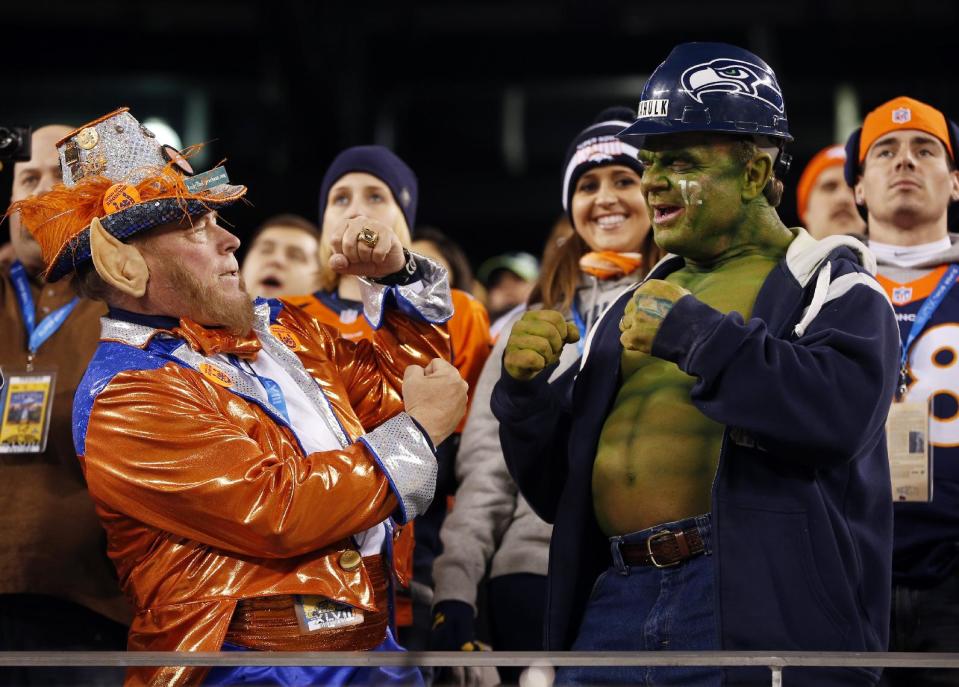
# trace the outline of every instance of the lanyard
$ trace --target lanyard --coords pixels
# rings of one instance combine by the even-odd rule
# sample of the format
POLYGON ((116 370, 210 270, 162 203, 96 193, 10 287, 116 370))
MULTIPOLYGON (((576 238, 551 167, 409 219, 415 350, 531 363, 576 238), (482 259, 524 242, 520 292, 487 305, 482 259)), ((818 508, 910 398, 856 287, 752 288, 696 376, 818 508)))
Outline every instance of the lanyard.
POLYGON ((266 392, 270 403, 283 417, 286 420, 287 424, 291 424, 283 392, 278 383, 272 379, 258 374, 248 362, 246 366, 249 370, 245 370, 237 356, 230 356, 235 366, 242 372, 256 378, 260 383, 266 392))
POLYGON ((900 398, 906 391, 905 384, 907 364, 909 351, 912 345, 932 318, 935 312, 941 304, 959 275, 959 264, 951 264, 931 294, 926 298, 918 312, 905 341, 902 346, 899 394, 900 398))
POLYGON ((35 312, 35 306, 30 289, 29 281, 22 263, 15 261, 10 267, 10 275, 14 286, 18 304, 28 334, 28 365, 30 365, 39 348, 60 328, 77 304, 79 300, 76 296, 68 303, 49 314, 37 326, 35 312))

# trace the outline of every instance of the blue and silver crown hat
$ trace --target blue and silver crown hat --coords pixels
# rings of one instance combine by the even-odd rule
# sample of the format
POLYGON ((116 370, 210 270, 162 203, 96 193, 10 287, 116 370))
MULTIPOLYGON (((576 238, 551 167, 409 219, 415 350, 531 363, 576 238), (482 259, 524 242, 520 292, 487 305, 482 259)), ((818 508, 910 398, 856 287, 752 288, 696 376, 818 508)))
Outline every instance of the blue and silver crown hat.
POLYGON ((153 133, 130 114, 127 108, 120 108, 75 130, 57 143, 63 182, 49 192, 15 204, 11 209, 20 210, 22 222, 38 240, 47 269, 44 277, 51 282, 75 271, 78 266, 91 259, 89 225, 97 217, 105 229, 118 239, 125 240, 147 229, 203 214, 233 204, 247 192, 246 186, 230 185, 223 166, 197 175, 185 155, 171 146, 160 144, 153 133))
POLYGON ((772 68, 752 52, 729 44, 692 42, 678 45, 656 69, 644 86, 634 122, 617 136, 641 148, 645 136, 690 132, 717 132, 771 137, 785 143, 791 140, 782 92, 772 68))

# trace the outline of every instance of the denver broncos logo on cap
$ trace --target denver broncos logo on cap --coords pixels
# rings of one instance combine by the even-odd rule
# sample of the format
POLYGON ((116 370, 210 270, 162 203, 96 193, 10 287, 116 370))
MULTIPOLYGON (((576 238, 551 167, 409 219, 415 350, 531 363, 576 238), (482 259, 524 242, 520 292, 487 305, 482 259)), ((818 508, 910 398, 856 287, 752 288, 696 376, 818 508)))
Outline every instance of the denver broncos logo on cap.
POLYGON ((771 72, 757 65, 740 60, 725 58, 717 58, 706 63, 702 63, 686 68, 681 77, 681 84, 693 99, 700 103, 703 94, 712 92, 733 93, 744 95, 765 102, 781 113, 785 110, 781 91, 776 86, 776 82, 771 72))

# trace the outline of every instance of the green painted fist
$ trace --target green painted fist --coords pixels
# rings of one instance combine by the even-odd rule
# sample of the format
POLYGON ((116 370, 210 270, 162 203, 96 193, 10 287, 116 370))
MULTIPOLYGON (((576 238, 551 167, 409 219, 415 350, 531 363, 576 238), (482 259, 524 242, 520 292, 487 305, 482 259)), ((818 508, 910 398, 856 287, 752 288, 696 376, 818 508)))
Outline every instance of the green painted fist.
POLYGON ((574 343, 579 340, 579 333, 575 324, 566 321, 560 312, 549 310, 535 310, 526 312, 512 327, 504 355, 504 366, 508 374, 515 379, 525 381, 532 379, 546 367, 557 362, 564 345, 568 343, 574 343))
POLYGON ((664 319, 676 302, 690 292, 681 286, 662 280, 653 279, 645 282, 637 289, 626 307, 624 315, 620 322, 621 340, 623 347, 627 350, 650 354, 654 340, 664 319))

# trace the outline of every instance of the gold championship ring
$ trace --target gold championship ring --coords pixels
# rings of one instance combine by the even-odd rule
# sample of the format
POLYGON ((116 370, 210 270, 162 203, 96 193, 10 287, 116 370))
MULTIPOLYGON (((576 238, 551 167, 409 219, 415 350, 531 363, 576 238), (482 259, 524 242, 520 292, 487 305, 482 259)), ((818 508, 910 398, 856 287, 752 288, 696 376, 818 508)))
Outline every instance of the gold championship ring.
POLYGON ((371 248, 374 248, 377 244, 380 238, 378 234, 365 225, 357 235, 357 241, 361 241, 371 248))

